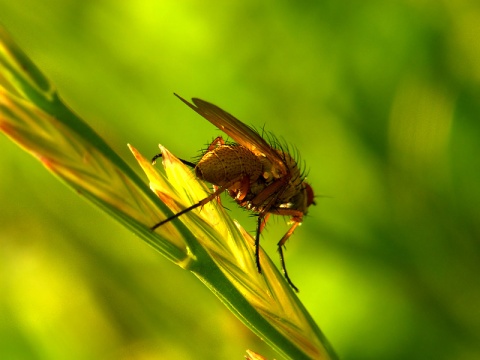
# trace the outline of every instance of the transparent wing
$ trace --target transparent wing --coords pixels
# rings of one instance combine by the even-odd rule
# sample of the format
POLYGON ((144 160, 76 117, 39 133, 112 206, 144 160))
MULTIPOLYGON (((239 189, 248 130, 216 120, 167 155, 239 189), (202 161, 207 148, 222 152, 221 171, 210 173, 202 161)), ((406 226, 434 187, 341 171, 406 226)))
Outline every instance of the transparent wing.
POLYGON ((175 93, 178 98, 191 108, 233 139, 239 144, 247 148, 256 154, 264 154, 277 168, 283 174, 287 174, 287 168, 280 155, 253 129, 220 108, 206 101, 196 98, 192 98, 193 105, 175 93))

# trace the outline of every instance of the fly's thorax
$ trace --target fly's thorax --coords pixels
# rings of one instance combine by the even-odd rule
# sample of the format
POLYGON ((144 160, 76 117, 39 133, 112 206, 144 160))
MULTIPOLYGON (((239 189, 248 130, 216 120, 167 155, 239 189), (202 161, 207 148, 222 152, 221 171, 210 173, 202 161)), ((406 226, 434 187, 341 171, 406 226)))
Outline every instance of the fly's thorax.
POLYGON ((281 169, 280 169, 271 162, 267 157, 262 155, 259 158, 262 164, 263 171, 262 176, 265 183, 270 183, 277 179, 278 179, 283 176, 281 169))
POLYGON ((285 187, 276 202, 275 206, 281 208, 285 208, 297 210, 306 213, 308 206, 308 198, 306 190, 306 186, 301 172, 295 159, 287 153, 277 149, 283 159, 287 169, 287 175, 289 179, 285 187))
POLYGON ((195 172, 197 177, 218 186, 222 186, 236 179, 248 176, 251 182, 255 182, 262 174, 262 170, 263 166, 260 158, 248 149, 243 146, 237 144, 235 145, 221 145, 212 150, 205 153, 195 168, 195 172))
POLYGON ((294 158, 286 152, 280 150, 276 150, 282 159, 285 166, 284 168, 281 168, 272 162, 266 157, 262 157, 261 161, 263 165, 264 171, 263 175, 264 179, 268 182, 278 179, 284 176, 289 176, 296 179, 301 177, 300 171, 294 158))

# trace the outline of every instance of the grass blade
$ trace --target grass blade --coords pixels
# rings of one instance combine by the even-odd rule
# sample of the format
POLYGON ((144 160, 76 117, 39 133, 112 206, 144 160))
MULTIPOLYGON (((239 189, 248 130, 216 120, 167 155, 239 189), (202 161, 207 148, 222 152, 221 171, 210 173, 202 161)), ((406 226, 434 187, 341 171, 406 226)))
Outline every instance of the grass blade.
POLYGON ((46 168, 79 193, 106 211, 173 262, 190 271, 206 284, 223 303, 253 331, 283 355, 295 359, 326 359, 337 358, 324 336, 277 269, 262 251, 263 274, 258 274, 253 254, 254 242, 251 236, 225 213, 224 209, 213 201, 202 208, 192 211, 151 232, 151 226, 175 212, 205 197, 210 190, 204 184, 195 180, 190 170, 161 146, 165 174, 156 170, 134 147, 130 148, 149 180, 151 190, 144 182, 96 133, 61 101, 54 87, 12 41, 4 31, 0 29, 0 130, 41 162, 46 168))

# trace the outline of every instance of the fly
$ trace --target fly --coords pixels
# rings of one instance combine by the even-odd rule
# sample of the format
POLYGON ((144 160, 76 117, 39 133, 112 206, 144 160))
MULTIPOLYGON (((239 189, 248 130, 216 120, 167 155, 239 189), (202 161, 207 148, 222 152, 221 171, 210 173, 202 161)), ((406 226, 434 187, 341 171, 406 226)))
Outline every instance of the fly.
MULTIPOLYGON (((258 214, 257 226, 255 240, 255 259, 258 272, 262 273, 259 255, 260 235, 265 226, 270 215, 290 216, 292 223, 291 227, 277 244, 283 273, 290 286, 298 293, 298 288, 294 285, 289 276, 286 268, 283 248, 286 242, 301 223, 310 205, 315 204, 313 189, 306 181, 297 164, 296 160, 286 151, 279 147, 272 146, 256 131, 220 108, 206 101, 196 98, 192 98, 193 104, 176 94, 179 99, 222 131, 236 142, 227 144, 221 136, 217 137, 210 145, 196 164, 182 160, 187 165, 193 168, 197 177, 214 185, 214 191, 204 199, 193 205, 154 225, 152 230, 178 217, 219 197, 222 192, 226 191, 238 205, 258 214)), ((158 154, 152 160, 153 164, 162 154, 158 154)))

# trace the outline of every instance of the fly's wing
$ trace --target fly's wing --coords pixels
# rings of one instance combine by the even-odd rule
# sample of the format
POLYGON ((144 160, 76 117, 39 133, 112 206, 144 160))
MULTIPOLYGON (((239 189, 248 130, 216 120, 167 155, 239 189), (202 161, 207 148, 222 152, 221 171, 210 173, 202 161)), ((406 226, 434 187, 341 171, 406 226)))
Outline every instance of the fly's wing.
POLYGON ((257 132, 237 119, 233 116, 216 106, 210 103, 197 98, 192 99, 195 106, 175 93, 178 98, 195 111, 209 121, 219 129, 224 132, 239 144, 247 148, 257 155, 262 154, 266 156, 280 171, 284 176, 287 172, 287 168, 281 157, 276 150, 271 147, 257 132))

